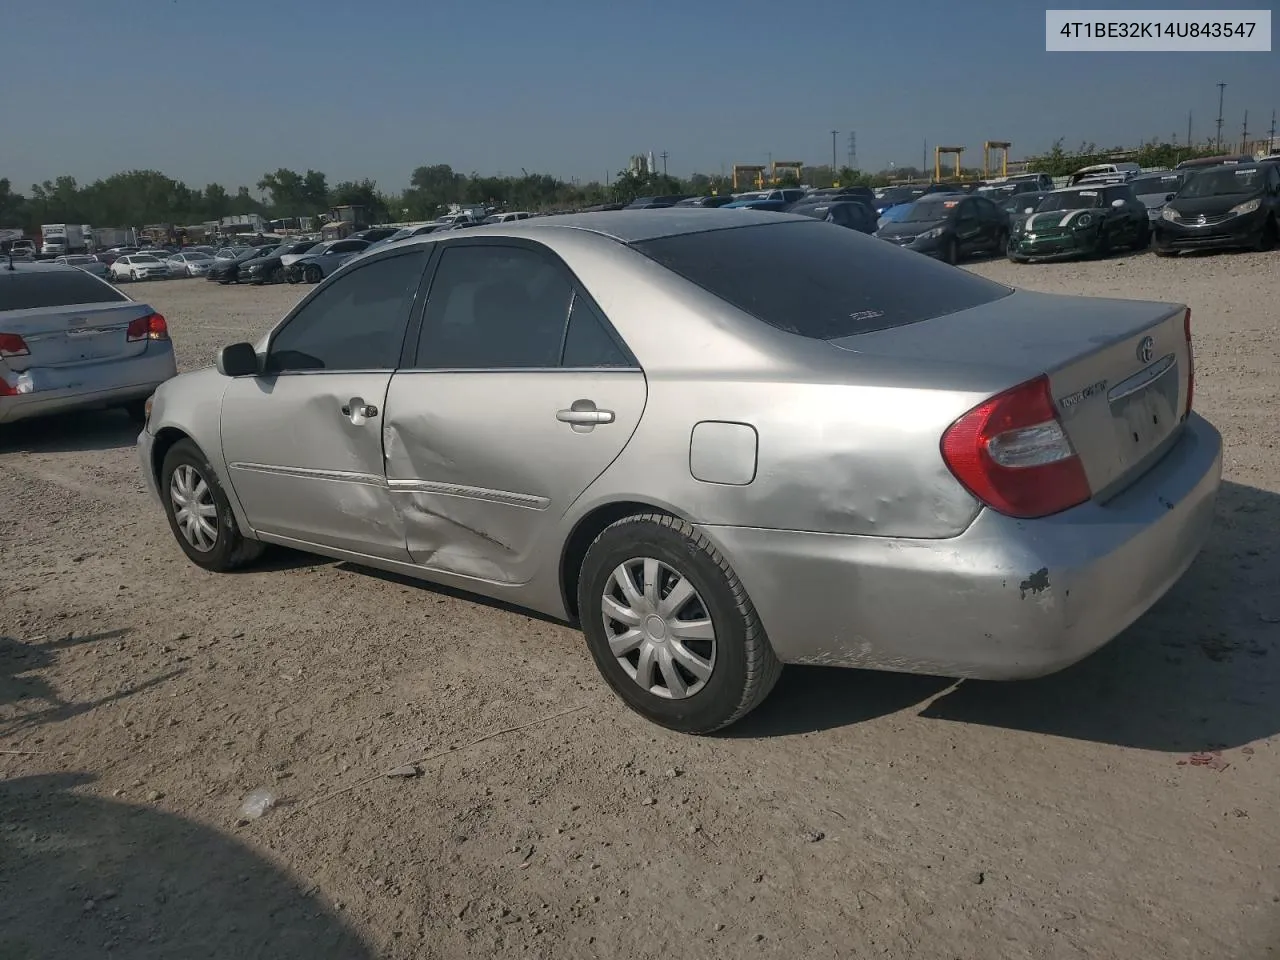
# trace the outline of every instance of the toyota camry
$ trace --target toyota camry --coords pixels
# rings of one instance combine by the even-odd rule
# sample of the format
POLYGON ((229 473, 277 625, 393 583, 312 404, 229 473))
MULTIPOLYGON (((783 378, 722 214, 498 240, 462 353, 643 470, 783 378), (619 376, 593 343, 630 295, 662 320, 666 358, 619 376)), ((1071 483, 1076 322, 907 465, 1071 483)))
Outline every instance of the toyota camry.
POLYGON ((1181 304, 1051 295, 1016 290, 812 217, 738 210, 658 210, 551 216, 415 238, 356 257, 328 276, 258 342, 227 345, 213 367, 170 379, 155 392, 139 443, 142 470, 187 558, 214 572, 246 565, 273 543, 448 585, 578 623, 603 678, 630 707, 659 724, 701 734, 732 724, 764 699, 786 662, 1001 679, 1041 676, 1084 658, 1141 616, 1187 570, 1207 536, 1221 477, 1221 436, 1193 410, 1191 311, 1181 304))

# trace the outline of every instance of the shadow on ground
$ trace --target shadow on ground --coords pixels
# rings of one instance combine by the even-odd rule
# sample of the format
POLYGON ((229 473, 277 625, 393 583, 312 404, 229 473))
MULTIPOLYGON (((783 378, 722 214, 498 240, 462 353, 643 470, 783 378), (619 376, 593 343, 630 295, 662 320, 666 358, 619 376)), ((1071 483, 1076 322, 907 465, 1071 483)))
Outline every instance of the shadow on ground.
POLYGON ((56 640, 34 640, 22 641, 0 634, 0 712, 0 735, 11 736, 45 724, 64 721, 108 703, 124 699, 163 683, 182 673, 182 669, 169 672, 95 700, 79 702, 65 701, 38 672, 52 667, 58 651, 91 643, 114 642, 129 633, 125 628, 86 636, 70 636, 56 640))
POLYGON ((0 427, 0 452, 58 453, 108 450, 135 446, 141 427, 120 410, 109 409, 78 412, 21 421, 0 427))
POLYGON ((276 960, 371 960, 373 953, 356 932, 299 883, 227 835, 152 807, 137 807, 74 791, 92 778, 76 773, 0 780, 0 863, 4 864, 0 917, 0 955, 10 960, 32 960, 116 957, 128 960, 195 960, 199 958, 272 958, 276 960))
POLYGON ((754 713, 726 733, 736 736, 778 736, 832 728, 923 704, 922 717, 1020 730, 1158 751, 1187 752, 1237 747, 1280 733, 1280 495, 1228 482, 1222 486, 1214 529, 1197 562, 1156 606, 1114 641, 1074 667, 1038 680, 1003 683, 968 681, 953 685, 946 680, 814 667, 787 669, 772 697, 754 713))

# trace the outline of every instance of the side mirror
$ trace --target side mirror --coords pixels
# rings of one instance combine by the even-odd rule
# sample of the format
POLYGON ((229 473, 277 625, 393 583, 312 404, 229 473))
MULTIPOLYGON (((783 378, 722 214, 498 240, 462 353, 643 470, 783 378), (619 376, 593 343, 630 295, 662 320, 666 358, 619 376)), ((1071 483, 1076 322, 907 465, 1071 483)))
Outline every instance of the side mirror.
POLYGON ((218 353, 216 361, 216 368, 221 375, 234 378, 239 377, 257 375, 259 371, 258 356, 252 344, 244 342, 224 346, 218 353))
POLYGON ((1112 201, 1110 205, 1114 208, 1120 208, 1125 206, 1125 200, 1119 198, 1112 201))
POLYGON ((1035 211, 1033 207, 1026 207, 1023 212, 1026 214, 1031 214, 1035 211))

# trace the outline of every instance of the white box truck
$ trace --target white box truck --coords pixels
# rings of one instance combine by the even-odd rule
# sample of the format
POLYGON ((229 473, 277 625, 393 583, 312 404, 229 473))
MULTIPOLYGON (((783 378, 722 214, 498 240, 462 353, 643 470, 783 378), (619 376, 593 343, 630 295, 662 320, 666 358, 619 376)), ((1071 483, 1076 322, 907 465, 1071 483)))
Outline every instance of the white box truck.
POLYGON ((43 224, 41 228, 42 245, 40 254, 52 257, 85 252, 87 248, 82 224, 43 224))

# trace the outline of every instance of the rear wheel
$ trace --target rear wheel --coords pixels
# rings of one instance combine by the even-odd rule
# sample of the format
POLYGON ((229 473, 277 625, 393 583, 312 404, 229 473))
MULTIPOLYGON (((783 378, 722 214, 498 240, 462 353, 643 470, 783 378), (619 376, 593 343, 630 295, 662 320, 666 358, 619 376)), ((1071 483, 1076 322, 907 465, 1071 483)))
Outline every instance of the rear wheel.
POLYGON ((630 708, 657 724, 687 733, 709 733, 734 723, 763 701, 778 679, 782 667, 772 649, 752 603, 732 569, 707 538, 689 524, 663 513, 626 517, 605 529, 586 552, 579 581, 579 611, 588 646, 602 676, 630 708))
POLYGON ((304 271, 303 278, 308 284, 318 284, 323 278, 323 274, 321 270, 317 265, 307 265, 304 271))
POLYGON ((139 426, 145 426, 146 420, 145 400, 135 400, 128 403, 122 408, 130 419, 139 426))
POLYGON ((260 542, 246 539, 240 532, 226 496, 200 448, 192 440, 184 439, 174 444, 166 454, 161 470, 159 486, 171 529, 181 548, 191 561, 204 569, 216 572, 228 571, 249 563, 261 554, 263 546, 260 542))

